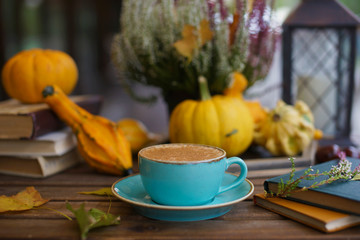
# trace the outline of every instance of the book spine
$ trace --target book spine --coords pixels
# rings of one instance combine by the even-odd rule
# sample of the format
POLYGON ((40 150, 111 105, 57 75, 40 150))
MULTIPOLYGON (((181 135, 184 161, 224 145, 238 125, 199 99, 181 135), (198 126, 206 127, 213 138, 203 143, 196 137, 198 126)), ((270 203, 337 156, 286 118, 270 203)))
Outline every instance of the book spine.
POLYGON ((28 137, 31 139, 35 139, 35 138, 50 132, 58 130, 64 127, 65 126, 63 122, 57 117, 53 111, 46 109, 45 110, 41 110, 30 114, 32 118, 33 124, 33 128, 32 135, 28 137))
MULTIPOLYGON (((47 133, 58 130, 66 126, 51 109, 45 109, 30 114, 32 118, 33 122, 33 128, 32 135, 28 139, 34 139, 47 133)), ((103 100, 101 96, 93 96, 93 98, 82 101, 77 102, 78 105, 83 108, 89 112, 93 114, 99 114, 102 104, 103 100)))

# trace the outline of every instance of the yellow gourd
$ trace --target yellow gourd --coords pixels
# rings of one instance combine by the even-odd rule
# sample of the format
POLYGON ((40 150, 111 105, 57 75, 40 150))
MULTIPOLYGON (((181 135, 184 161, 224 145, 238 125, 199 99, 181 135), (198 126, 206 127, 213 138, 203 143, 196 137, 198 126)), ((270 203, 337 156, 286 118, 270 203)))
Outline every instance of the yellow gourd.
POLYGON ((170 141, 174 143, 195 143, 216 146, 222 148, 226 151, 228 156, 235 156, 245 151, 251 143, 253 138, 253 120, 247 107, 240 104, 230 97, 222 95, 211 96, 209 92, 206 79, 203 77, 199 78, 201 101, 190 100, 186 100, 177 105, 171 114, 169 124, 169 129, 170 141))
POLYGON ((274 155, 281 155, 294 156, 303 151, 319 133, 314 126, 314 118, 308 106, 302 101, 298 100, 294 106, 286 104, 281 100, 279 100, 275 108, 270 111, 260 127, 256 131, 254 135, 254 139, 256 143, 264 147, 274 155))
POLYGON ((76 64, 72 58, 67 54, 65 52, 53 50, 33 49, 29 50, 25 50, 18 53, 8 60, 4 66, 2 72, 2 81, 5 91, 10 97, 15 98, 25 103, 38 103, 42 101, 42 97, 41 93, 45 86, 55 84, 61 88, 66 94, 70 93, 76 85, 78 77, 78 70, 76 64))
POLYGON ((71 101, 58 86, 53 85, 51 86, 47 86, 43 91, 44 102, 46 102, 50 107, 72 130, 77 138, 79 152, 89 165, 101 172, 118 175, 131 172, 132 166, 132 157, 130 145, 122 132, 117 127, 115 123, 103 117, 91 114, 71 101))

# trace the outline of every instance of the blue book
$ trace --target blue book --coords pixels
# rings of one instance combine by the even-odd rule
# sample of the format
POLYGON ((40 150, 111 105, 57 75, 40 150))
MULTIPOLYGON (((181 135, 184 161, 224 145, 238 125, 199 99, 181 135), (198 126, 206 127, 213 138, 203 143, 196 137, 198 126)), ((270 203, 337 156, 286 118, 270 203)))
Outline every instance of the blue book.
MULTIPOLYGON (((350 180, 337 180, 337 181, 312 189, 291 194, 288 198, 289 199, 320 207, 326 208, 352 214, 360 215, 360 180, 348 181, 350 180)), ((278 185, 282 179, 284 183, 289 179, 290 173, 284 175, 268 179, 264 183, 264 189, 269 192, 270 191, 274 193, 278 192, 278 185)), ((318 170, 321 172, 328 171, 334 166, 338 164, 339 160, 333 160, 313 166, 314 172, 318 170)), ((327 176, 321 176, 311 180, 303 180, 297 187, 311 186, 315 182, 319 182, 329 177, 327 176)), ((360 159, 351 158, 347 158, 352 164, 352 172, 360 163, 360 159)), ((298 178, 303 174, 306 169, 295 172, 294 180, 298 178)))

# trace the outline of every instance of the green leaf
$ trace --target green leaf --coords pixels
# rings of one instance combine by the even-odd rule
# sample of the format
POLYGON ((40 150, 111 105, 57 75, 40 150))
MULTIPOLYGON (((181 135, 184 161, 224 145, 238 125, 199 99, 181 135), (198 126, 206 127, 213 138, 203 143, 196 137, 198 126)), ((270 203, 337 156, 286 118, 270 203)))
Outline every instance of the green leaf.
POLYGON ((360 180, 360 173, 356 175, 350 180, 360 180))
POLYGON ((120 223, 120 218, 119 216, 115 216, 109 213, 106 213, 98 209, 94 208, 93 208, 88 211, 85 210, 84 203, 77 209, 73 209, 73 207, 68 203, 66 203, 66 205, 67 209, 71 211, 75 216, 77 220, 81 233, 81 239, 86 239, 88 232, 92 229, 105 226, 116 225, 120 223))
POLYGON ((106 187, 106 188, 99 189, 94 191, 84 192, 78 192, 79 194, 94 195, 108 196, 112 196, 113 194, 110 187, 106 187))

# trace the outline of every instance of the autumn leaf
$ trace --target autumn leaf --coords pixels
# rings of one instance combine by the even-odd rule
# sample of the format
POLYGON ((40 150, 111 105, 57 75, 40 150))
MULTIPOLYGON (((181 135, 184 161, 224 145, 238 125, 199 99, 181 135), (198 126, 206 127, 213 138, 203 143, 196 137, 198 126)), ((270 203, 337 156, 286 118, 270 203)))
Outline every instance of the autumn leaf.
POLYGON ((93 195, 108 196, 112 196, 113 194, 110 187, 106 187, 108 188, 104 188, 93 191, 85 192, 77 192, 80 194, 93 195))
POLYGON ((4 195, 0 196, 0 212, 15 211, 19 211, 28 210, 41 205, 44 204, 50 200, 44 199, 43 199, 38 191, 32 186, 31 186, 20 192, 15 195, 9 197, 4 195))
POLYGON ((206 42, 210 41, 213 37, 213 33, 210 28, 209 22, 205 19, 201 21, 199 25, 199 29, 198 29, 194 26, 187 24, 184 25, 182 32, 182 39, 175 42, 174 46, 179 53, 185 57, 187 57, 190 62, 192 58, 195 50, 203 46, 206 42))
POLYGON ((254 0, 248 0, 247 3, 247 11, 248 13, 252 12, 254 5, 254 0))
POLYGON ((232 46, 235 41, 236 32, 238 28, 240 21, 240 17, 238 13, 235 13, 233 17, 233 21, 229 26, 229 45, 232 46))
POLYGON ((210 28, 209 21, 208 21, 204 19, 200 22, 200 26, 199 30, 200 34, 200 46, 198 47, 202 47, 202 46, 213 38, 213 33, 210 28))
POLYGON ((196 34, 196 30, 194 26, 185 24, 182 31, 182 36, 183 38, 174 43, 174 46, 180 54, 188 58, 189 59, 191 59, 193 54, 194 49, 197 47, 197 38, 195 34, 196 34))
POLYGON ((66 203, 66 205, 67 209, 71 211, 75 216, 77 220, 81 233, 81 237, 82 239, 86 239, 88 232, 92 229, 105 226, 116 225, 120 223, 120 216, 116 216, 109 213, 106 213, 98 209, 94 208, 92 208, 88 211, 85 210, 84 203, 79 206, 81 207, 77 209, 73 209, 73 207, 68 203, 66 203))

